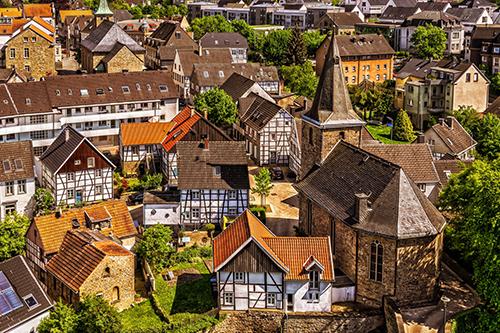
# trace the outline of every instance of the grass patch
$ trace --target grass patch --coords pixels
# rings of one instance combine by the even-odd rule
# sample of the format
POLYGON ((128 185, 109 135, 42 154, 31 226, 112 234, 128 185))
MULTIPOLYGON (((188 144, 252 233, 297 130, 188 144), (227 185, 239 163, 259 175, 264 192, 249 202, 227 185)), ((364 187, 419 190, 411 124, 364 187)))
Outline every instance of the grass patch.
POLYGON ((129 309, 125 310, 120 313, 120 317, 123 325, 123 332, 145 332, 149 330, 152 331, 161 331, 165 324, 160 319, 155 313, 152 307, 150 299, 149 299, 129 309))
POLYGON ((391 137, 391 128, 387 126, 383 125, 367 125, 366 128, 375 139, 380 141, 385 144, 408 144, 411 142, 392 140, 391 137))

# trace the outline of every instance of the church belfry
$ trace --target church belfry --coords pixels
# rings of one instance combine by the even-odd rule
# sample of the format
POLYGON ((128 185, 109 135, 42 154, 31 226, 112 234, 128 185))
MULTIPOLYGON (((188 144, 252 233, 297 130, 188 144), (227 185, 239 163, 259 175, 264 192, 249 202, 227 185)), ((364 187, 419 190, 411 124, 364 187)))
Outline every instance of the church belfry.
POLYGON ((315 164, 320 164, 326 157, 330 151, 339 140, 344 140, 354 145, 359 146, 361 141, 361 131, 364 123, 357 115, 353 109, 342 71, 342 65, 336 40, 334 36, 332 36, 312 107, 303 117, 301 152, 301 167, 300 178, 302 179, 308 174, 315 164))
POLYGON ((96 27, 105 19, 109 19, 113 16, 113 12, 109 8, 107 0, 100 0, 98 9, 96 10, 94 14, 96 23, 95 26, 96 27))

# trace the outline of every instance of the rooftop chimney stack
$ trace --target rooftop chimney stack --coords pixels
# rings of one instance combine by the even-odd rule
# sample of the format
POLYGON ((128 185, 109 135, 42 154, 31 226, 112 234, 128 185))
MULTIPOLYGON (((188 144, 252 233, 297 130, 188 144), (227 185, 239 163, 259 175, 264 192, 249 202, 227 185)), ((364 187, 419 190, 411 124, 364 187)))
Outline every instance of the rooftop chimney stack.
POLYGON ((370 210, 369 205, 369 200, 368 200, 371 194, 360 193, 356 193, 355 195, 356 199, 355 206, 355 218, 358 222, 359 223, 363 223, 367 217, 370 210))
POLYGON ((419 134, 417 138, 417 143, 425 143, 425 135, 421 134, 419 134))

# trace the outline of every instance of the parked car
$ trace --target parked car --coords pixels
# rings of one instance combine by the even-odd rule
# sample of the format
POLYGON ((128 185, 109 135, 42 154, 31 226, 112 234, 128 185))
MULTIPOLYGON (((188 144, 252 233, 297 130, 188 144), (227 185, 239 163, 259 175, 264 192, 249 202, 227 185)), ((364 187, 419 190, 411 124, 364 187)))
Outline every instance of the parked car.
POLYGON ((274 167, 270 169, 271 175, 271 176, 273 180, 282 180, 284 179, 284 175, 280 167, 274 167))
POLYGON ((129 198, 128 197, 130 203, 134 205, 141 204, 143 203, 144 193, 142 192, 137 192, 137 193, 130 195, 129 198))

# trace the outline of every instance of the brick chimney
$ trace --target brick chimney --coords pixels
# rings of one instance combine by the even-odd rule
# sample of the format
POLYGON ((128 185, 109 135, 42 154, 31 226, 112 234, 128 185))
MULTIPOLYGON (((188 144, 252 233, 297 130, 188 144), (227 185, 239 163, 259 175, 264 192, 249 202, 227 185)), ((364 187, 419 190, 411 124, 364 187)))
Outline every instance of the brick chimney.
POLYGON ((371 194, 360 193, 356 193, 355 196, 355 216, 354 216, 358 223, 363 223, 367 217, 370 210, 369 205, 369 200, 368 200, 371 194))
POLYGON ((425 143, 425 135, 423 134, 419 134, 417 138, 417 143, 425 143))

